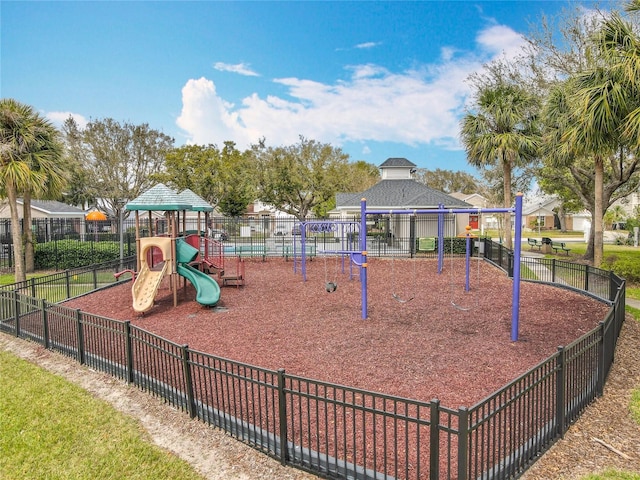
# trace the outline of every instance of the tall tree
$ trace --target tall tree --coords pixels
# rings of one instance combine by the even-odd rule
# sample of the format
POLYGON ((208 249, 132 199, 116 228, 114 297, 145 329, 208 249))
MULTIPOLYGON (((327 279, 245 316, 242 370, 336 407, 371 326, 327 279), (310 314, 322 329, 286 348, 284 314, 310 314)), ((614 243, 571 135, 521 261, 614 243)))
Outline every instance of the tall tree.
MULTIPOLYGON (((0 193, 7 198, 10 210, 12 226, 12 236, 15 265, 15 281, 22 281, 26 279, 24 248, 21 235, 17 198, 21 195, 31 199, 31 195, 42 195, 59 187, 58 180, 63 181, 57 175, 57 163, 61 155, 61 147, 55 128, 29 106, 12 99, 1 99, 0 104, 0 186, 0 193)), ((25 231, 30 230, 29 220, 25 219, 25 231)))
MULTIPOLYGON (((64 196, 64 201, 85 209, 92 205, 96 205, 96 192, 92 180, 94 176, 91 167, 90 153, 83 140, 83 133, 74 118, 70 116, 63 123, 62 128, 65 150, 64 160, 67 166, 67 170, 69 173, 69 181, 64 196)), ((62 195, 58 200, 63 200, 62 195)))
MULTIPOLYGON (((379 169, 376 165, 360 160, 359 161, 347 163, 342 193, 356 193, 365 191, 377 183, 380 178, 380 173, 379 169)), ((319 218, 327 218, 330 211, 336 208, 336 199, 335 195, 328 200, 317 205, 313 209, 314 215, 319 218)))
POLYGON ((223 149, 219 149, 216 145, 187 145, 174 149, 167 154, 164 171, 153 176, 154 180, 164 183, 178 190, 189 188, 206 200, 226 216, 238 216, 246 212, 248 205, 255 200, 256 190, 255 174, 250 151, 242 152, 237 149, 234 142, 229 141, 224 143, 223 149))
MULTIPOLYGON (((31 174, 31 181, 24 187, 22 195, 23 199, 23 221, 25 226, 30 226, 32 221, 31 204, 31 199, 55 199, 61 196, 67 184, 68 176, 66 166, 62 160, 63 154, 62 140, 59 131, 49 122, 40 118, 41 126, 38 143, 34 150, 28 152, 25 156, 25 160, 29 163, 31 174)), ((25 273, 32 273, 35 269, 35 248, 33 230, 29 228, 25 228, 23 233, 25 254, 25 273)))
MULTIPOLYGON (((154 185, 153 174, 163 170, 165 157, 173 145, 173 139, 157 130, 150 128, 148 124, 134 125, 126 122, 122 124, 110 118, 90 121, 81 133, 82 144, 74 151, 70 152, 78 161, 85 160, 91 173, 90 190, 100 209, 111 212, 112 218, 119 218, 126 203, 154 185)), ((67 142, 72 140, 67 136, 67 142)))
POLYGON ((619 186, 628 182, 639 167, 638 156, 640 141, 637 135, 640 131, 640 81, 637 76, 640 71, 638 57, 640 49, 640 38, 629 23, 623 20, 616 11, 602 25, 593 39, 594 53, 598 56, 592 67, 574 76, 569 84, 574 87, 568 102, 570 110, 570 123, 562 135, 563 147, 593 159, 594 169, 593 234, 593 264, 599 266, 603 258, 603 219, 610 196, 612 184, 604 184, 607 165, 617 176, 619 186))
POLYGON ((633 187, 637 165, 630 139, 639 135, 628 134, 626 141, 621 133, 629 127, 633 115, 624 115, 620 109, 629 109, 629 100, 638 94, 630 94, 631 78, 638 78, 637 64, 633 67, 633 51, 637 52, 637 36, 629 24, 625 24, 618 15, 592 10, 588 16, 580 7, 573 10, 566 10, 553 22, 543 17, 540 30, 529 36, 530 47, 529 56, 518 63, 530 66, 531 84, 546 95, 545 108, 545 143, 541 183, 549 186, 560 185, 559 194, 568 193, 567 188, 583 201, 584 207, 592 213, 592 228, 585 258, 599 264, 602 254, 602 216, 610 204, 633 187), (627 83, 619 81, 625 76, 615 72, 617 65, 631 73, 627 83), (625 116, 627 121, 617 122, 625 116))
POLYGON ((415 175, 416 180, 434 189, 447 193, 453 193, 457 192, 468 193, 478 193, 483 194, 485 187, 473 176, 467 172, 446 170, 438 168, 434 170, 419 168, 415 175))
POLYGON ((302 220, 318 206, 331 200, 337 192, 345 191, 349 187, 348 177, 349 171, 348 156, 339 149, 301 136, 298 143, 290 146, 268 147, 262 142, 253 146, 253 153, 259 174, 259 199, 264 202, 273 206, 302 220))
MULTIPOLYGON (((475 103, 476 112, 465 115, 461 123, 461 137, 466 150, 469 164, 482 168, 499 167, 502 172, 504 206, 508 208, 512 207, 512 173, 515 168, 532 162, 537 158, 540 138, 537 116, 538 104, 536 97, 520 86, 500 80, 496 84, 480 86, 475 103)), ((511 221, 510 215, 505 215, 504 224, 506 233, 506 247, 512 248, 511 221)))
POLYGON ((585 258, 597 265, 601 264, 603 252, 603 217, 608 207, 637 188, 639 179, 637 173, 639 166, 638 159, 621 140, 612 122, 607 126, 595 127, 584 113, 581 84, 574 84, 576 76, 553 89, 545 106, 544 168, 540 170, 540 185, 550 188, 562 198, 579 198, 586 209, 591 212, 592 222, 589 241, 585 258))

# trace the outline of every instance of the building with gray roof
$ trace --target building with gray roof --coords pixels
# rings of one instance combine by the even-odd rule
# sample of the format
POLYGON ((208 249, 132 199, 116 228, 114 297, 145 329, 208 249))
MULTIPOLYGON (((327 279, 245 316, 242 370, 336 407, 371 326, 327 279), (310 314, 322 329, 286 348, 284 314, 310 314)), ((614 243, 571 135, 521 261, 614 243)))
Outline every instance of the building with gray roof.
MULTIPOLYGON (((414 163, 404 158, 389 158, 380 165, 381 178, 380 182, 363 192, 352 194, 342 193, 336 194, 336 207, 331 213, 331 217, 335 219, 346 219, 359 216, 361 199, 365 198, 369 209, 399 210, 430 209, 442 206, 448 209, 473 208, 470 204, 414 180, 412 175, 417 167, 414 163)), ((406 215, 392 215, 386 217, 386 228, 392 237, 410 237, 411 224, 406 215)), ((423 214, 417 216, 415 220, 415 236, 420 237, 430 237, 437 236, 437 215, 423 214)), ((465 227, 469 221, 469 214, 446 214, 445 219, 445 235, 454 235, 465 231, 465 227)))

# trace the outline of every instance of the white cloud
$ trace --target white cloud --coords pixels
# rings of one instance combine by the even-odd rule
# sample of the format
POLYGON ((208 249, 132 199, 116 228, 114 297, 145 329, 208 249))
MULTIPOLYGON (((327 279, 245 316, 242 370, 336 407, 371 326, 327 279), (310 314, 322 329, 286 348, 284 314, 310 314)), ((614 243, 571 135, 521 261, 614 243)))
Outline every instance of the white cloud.
POLYGON ((358 44, 354 47, 357 49, 366 49, 373 48, 381 44, 381 42, 377 42, 369 41, 371 42, 366 42, 358 44))
POLYGON ((213 81, 203 78, 188 81, 183 90, 183 109, 177 123, 185 131, 191 142, 219 144, 226 140, 234 140, 241 149, 265 136, 268 145, 285 145, 297 142, 299 135, 340 146, 346 142, 395 142, 415 146, 430 144, 458 150, 459 121, 464 112, 465 101, 470 92, 466 80, 471 73, 480 69, 485 62, 504 54, 514 55, 523 42, 522 37, 510 28, 492 25, 477 35, 478 53, 465 52, 443 47, 439 61, 409 71, 393 72, 379 65, 372 64, 347 66, 350 76, 332 83, 324 83, 308 79, 294 77, 274 79, 273 82, 285 88, 287 94, 261 96, 255 93, 245 97, 239 105, 230 104, 218 95, 213 81))
POLYGON ((216 70, 235 73, 246 76, 259 76, 259 74, 250 68, 248 64, 243 63, 235 64, 228 64, 221 62, 217 62, 213 65, 216 70))
POLYGON ((508 58, 513 58, 521 52, 526 43, 524 37, 507 26, 495 25, 481 31, 477 39, 478 44, 490 54, 503 54, 508 58))
POLYGON ((65 111, 67 112, 58 111, 60 112, 45 112, 44 116, 52 122, 56 127, 60 128, 69 117, 72 117, 77 123, 79 128, 84 129, 88 122, 86 118, 83 115, 71 112, 65 111))
POLYGON ((176 122, 179 127, 188 133, 190 143, 203 144, 221 142, 228 140, 235 141, 239 144, 246 145, 249 138, 246 132, 238 121, 238 114, 233 111, 234 105, 225 101, 217 95, 214 82, 203 77, 196 80, 190 79, 182 89, 182 98, 183 106, 182 111, 176 122))

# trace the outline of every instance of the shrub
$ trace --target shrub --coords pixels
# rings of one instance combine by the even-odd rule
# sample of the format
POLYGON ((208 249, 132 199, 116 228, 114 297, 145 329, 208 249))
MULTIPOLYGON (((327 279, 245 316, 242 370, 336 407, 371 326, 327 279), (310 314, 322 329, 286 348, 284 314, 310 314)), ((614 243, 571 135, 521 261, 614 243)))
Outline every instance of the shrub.
POLYGON ((603 268, 611 270, 631 283, 640 283, 640 262, 632 258, 620 258, 614 255, 611 255, 606 258, 601 266, 603 268))
POLYGON ((96 264, 118 259, 120 254, 120 247, 119 242, 85 242, 70 240, 57 241, 38 244, 35 253, 35 268, 38 270, 63 270, 96 264))

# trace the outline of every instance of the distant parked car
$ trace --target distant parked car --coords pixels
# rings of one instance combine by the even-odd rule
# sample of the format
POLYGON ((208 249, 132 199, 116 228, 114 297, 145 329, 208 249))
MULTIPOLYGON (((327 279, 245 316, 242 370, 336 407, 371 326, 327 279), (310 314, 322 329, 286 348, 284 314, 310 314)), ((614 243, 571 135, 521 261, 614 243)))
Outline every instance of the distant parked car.
POLYGON ((228 240, 228 235, 226 231, 222 229, 211 229, 210 232, 210 236, 215 240, 220 241, 224 241, 228 240))
POLYGON ((301 235, 300 225, 295 225, 292 229, 292 235, 301 235))
POLYGON ((274 236, 282 236, 287 235, 287 229, 285 225, 277 225, 275 229, 274 230, 274 236))

